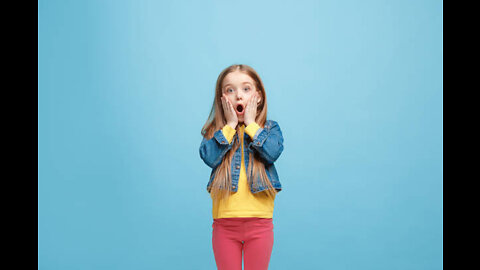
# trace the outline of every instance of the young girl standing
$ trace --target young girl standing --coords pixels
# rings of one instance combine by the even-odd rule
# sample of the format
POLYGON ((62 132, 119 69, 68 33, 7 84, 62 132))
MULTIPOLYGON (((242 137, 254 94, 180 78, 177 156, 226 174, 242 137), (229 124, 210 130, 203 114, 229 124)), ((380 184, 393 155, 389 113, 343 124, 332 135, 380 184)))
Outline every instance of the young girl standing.
POLYGON ((267 106, 265 89, 261 80, 256 71, 248 65, 233 65, 224 69, 217 78, 214 102, 207 122, 202 129, 203 139, 199 148, 200 157, 212 170, 207 186, 207 190, 212 198, 212 212, 213 218, 212 245, 218 270, 242 270, 242 253, 244 254, 244 270, 267 270, 273 245, 273 213, 275 196, 282 188, 274 163, 283 151, 283 137, 278 122, 267 119, 267 106))

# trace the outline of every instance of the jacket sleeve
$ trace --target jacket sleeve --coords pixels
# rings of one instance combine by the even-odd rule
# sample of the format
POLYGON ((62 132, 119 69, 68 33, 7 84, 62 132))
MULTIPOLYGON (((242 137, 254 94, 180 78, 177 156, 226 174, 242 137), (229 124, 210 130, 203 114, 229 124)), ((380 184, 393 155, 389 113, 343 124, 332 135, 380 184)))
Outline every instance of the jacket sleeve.
POLYGON ((210 167, 214 169, 220 164, 224 155, 232 148, 233 144, 232 145, 233 137, 237 131, 229 125, 225 125, 223 128, 215 132, 213 137, 210 139, 203 138, 199 149, 199 153, 202 160, 210 167))
POLYGON ((283 144, 283 136, 280 127, 276 121, 270 120, 270 128, 264 128, 252 129, 256 130, 253 137, 253 141, 249 143, 248 149, 251 151, 256 151, 266 164, 271 164, 275 162, 278 158, 284 149, 283 144))

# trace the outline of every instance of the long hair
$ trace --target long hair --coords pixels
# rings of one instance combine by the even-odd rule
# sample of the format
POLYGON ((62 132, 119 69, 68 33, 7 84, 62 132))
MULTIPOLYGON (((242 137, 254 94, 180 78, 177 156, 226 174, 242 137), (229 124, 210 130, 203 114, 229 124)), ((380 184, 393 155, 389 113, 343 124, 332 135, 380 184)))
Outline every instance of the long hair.
MULTIPOLYGON (((236 71, 242 72, 250 76, 255 83, 256 91, 261 95, 261 102, 257 106, 257 113, 255 122, 261 127, 264 127, 267 116, 267 102, 266 95, 263 83, 256 71, 250 66, 243 64, 234 64, 224 69, 219 75, 216 84, 214 101, 208 119, 201 131, 202 136, 207 139, 211 139, 216 131, 222 129, 227 123, 223 110, 221 101, 222 93, 222 83, 225 77, 230 73, 236 71)), ((228 199, 231 194, 231 161, 235 152, 240 146, 240 142, 237 135, 235 136, 232 148, 226 153, 220 165, 217 166, 214 173, 214 178, 208 190, 214 200, 228 199)), ((258 187, 260 182, 268 188, 264 191, 260 192, 273 199, 277 193, 269 180, 265 170, 265 165, 261 160, 257 153, 249 153, 249 170, 247 173, 247 180, 249 187, 253 181, 253 187, 258 187)), ((239 129, 239 124, 236 128, 238 136, 239 129)))

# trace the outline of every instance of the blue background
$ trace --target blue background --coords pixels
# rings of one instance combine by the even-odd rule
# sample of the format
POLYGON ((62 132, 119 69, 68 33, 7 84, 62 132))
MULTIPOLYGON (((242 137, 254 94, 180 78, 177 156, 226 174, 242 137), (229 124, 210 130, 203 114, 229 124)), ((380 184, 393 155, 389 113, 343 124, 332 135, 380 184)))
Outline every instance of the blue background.
POLYGON ((199 157, 200 131, 207 118, 213 101, 215 81, 223 68, 235 63, 248 64, 258 71, 265 84, 270 118, 279 122, 284 136, 284 151, 276 163, 283 189, 275 200, 274 223, 275 239, 269 269, 443 269, 443 231, 443 5, 441 1, 146 1, 38 1, 38 269, 216 269, 211 241, 211 200, 206 190, 210 169, 199 157))

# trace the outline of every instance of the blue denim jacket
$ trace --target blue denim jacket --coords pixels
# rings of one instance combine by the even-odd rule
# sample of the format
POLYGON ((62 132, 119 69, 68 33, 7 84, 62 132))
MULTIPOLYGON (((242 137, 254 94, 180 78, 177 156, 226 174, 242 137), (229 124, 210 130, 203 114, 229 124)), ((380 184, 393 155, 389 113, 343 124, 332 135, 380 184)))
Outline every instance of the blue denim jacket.
MULTIPOLYGON (((258 153, 265 166, 266 173, 273 187, 279 192, 282 188, 274 163, 283 151, 283 135, 277 122, 272 120, 266 120, 264 128, 259 128, 255 134, 253 140, 248 135, 244 134, 244 155, 246 172, 248 172, 249 158, 249 153, 254 152, 258 153)), ((210 192, 209 187, 213 180, 216 167, 222 162, 223 157, 232 147, 235 140, 239 138, 236 132, 230 144, 223 134, 221 129, 214 133, 214 136, 209 140, 203 138, 200 147, 199 152, 202 159, 212 170, 207 186, 207 191, 210 192)), ((231 184, 231 188, 234 192, 238 192, 238 183, 240 174, 241 162, 241 147, 238 147, 232 158, 231 167, 231 173, 232 179, 231 184)), ((252 193, 257 193, 268 188, 258 181, 259 186, 255 187, 252 180, 250 187, 252 193)))

